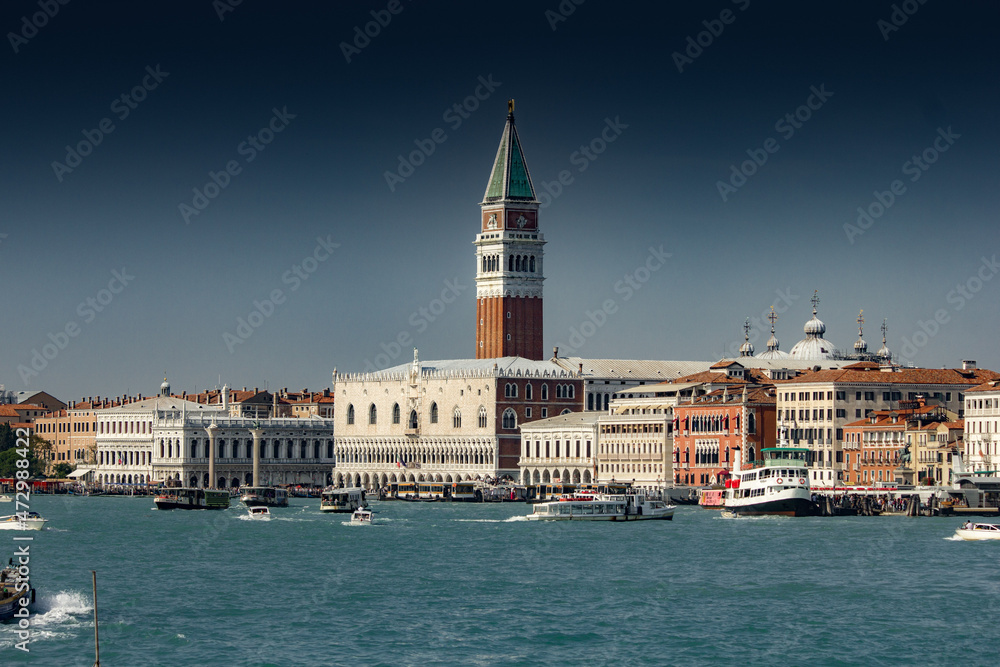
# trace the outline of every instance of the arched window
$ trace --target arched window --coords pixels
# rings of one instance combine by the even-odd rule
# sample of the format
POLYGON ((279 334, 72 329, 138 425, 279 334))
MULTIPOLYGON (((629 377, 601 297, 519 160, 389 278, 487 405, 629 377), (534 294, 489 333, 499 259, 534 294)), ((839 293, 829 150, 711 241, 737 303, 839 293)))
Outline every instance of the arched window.
POLYGON ((575 386, 573 385, 567 385, 567 397, 571 399, 575 398, 575 386))
POLYGON ((505 397, 510 398, 516 398, 518 395, 518 388, 516 383, 507 383, 505 386, 505 397))
POLYGON ((512 408, 507 408, 504 412, 502 418, 502 428, 507 429, 513 429, 517 428, 517 419, 516 414, 512 408))
POLYGON ((594 395, 592 394, 588 394, 587 401, 587 409, 589 410, 593 410, 594 408, 594 395))
POLYGON ((531 255, 529 262, 529 272, 535 272, 535 257, 531 255))
POLYGON ((369 411, 369 424, 372 425, 377 424, 377 409, 375 405, 371 403, 369 411))
POLYGON ((532 399, 533 389, 532 390, 532 386, 529 382, 525 387, 525 399, 530 400, 532 399))
POLYGON ((395 403, 393 407, 392 416, 392 424, 399 424, 401 419, 399 403, 395 403))
POLYGON ((411 410, 409 421, 409 429, 416 429, 418 426, 418 422, 417 413, 415 410, 411 410))
POLYGON ((752 434, 756 434, 756 420, 754 411, 748 411, 747 426, 748 433, 752 434))
POLYGON ((514 257, 515 256, 511 255, 508 258, 508 271, 514 271, 514 257))
POLYGON ((290 459, 294 458, 294 449, 293 444, 290 438, 287 443, 287 458, 290 459))
POLYGON ((462 424, 462 420, 461 411, 456 407, 453 413, 453 428, 460 428, 462 424))
POLYGON ((548 400, 548 385, 543 383, 541 386, 541 400, 548 400))
POLYGON ((430 423, 438 423, 438 407, 435 401, 431 406, 430 417, 430 423))
POLYGON ((570 414, 571 412, 571 410, 567 409, 565 409, 560 413, 561 415, 570 414))
POLYGON ((352 426, 355 422, 355 413, 353 404, 349 404, 347 411, 347 423, 352 426))
POLYGON ((488 417, 486 409, 484 406, 480 406, 478 412, 478 426, 481 428, 487 428, 487 421, 488 417))

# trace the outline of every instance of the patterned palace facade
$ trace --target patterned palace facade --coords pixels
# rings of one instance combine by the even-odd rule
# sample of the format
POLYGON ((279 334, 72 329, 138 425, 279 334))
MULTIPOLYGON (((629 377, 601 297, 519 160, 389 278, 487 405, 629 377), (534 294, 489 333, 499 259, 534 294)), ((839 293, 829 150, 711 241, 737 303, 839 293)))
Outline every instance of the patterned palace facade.
POLYGON ((413 363, 374 373, 334 375, 336 464, 334 483, 339 486, 380 486, 399 481, 435 481, 448 482, 508 475, 517 480, 519 475, 520 437, 519 426, 525 422, 571 412, 583 411, 583 381, 578 373, 565 370, 552 361, 535 361, 519 357, 476 360, 419 361, 416 352, 413 363))

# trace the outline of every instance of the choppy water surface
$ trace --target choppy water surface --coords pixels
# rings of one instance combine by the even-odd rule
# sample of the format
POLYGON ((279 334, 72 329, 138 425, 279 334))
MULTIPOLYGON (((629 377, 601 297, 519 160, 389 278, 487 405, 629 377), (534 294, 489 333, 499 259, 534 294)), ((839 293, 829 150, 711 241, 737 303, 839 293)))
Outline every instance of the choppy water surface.
MULTIPOLYGON (((344 515, 320 515, 317 500, 292 499, 293 507, 272 510, 271 521, 248 521, 241 506, 225 511, 155 511, 149 498, 32 497, 32 508, 51 520, 49 529, 32 535, 31 570, 39 601, 29 655, 14 649, 14 626, 0 626, 0 664, 89 665, 94 661, 90 569, 98 570, 102 665, 550 665, 696 665, 721 662, 767 664, 995 664, 1000 628, 998 609, 1000 544, 949 541, 960 520, 898 517, 720 519, 718 512, 679 507, 674 522, 608 523, 534 523, 518 519, 530 509, 524 505, 375 503, 377 525, 351 526, 344 515)), ((13 532, 0 533, 6 559, 13 550, 13 532)))

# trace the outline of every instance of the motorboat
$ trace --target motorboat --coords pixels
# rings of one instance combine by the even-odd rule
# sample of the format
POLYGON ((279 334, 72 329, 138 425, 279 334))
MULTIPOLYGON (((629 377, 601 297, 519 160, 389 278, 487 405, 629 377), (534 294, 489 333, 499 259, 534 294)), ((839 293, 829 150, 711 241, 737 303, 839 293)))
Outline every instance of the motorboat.
POLYGON ((987 523, 977 523, 967 522, 955 531, 955 537, 969 541, 994 540, 1000 540, 1000 525, 987 523))
POLYGON ((12 502, 13 500, 14 499, 10 496, 5 494, 0 494, 0 502, 12 502))
POLYGON ((28 579, 22 578, 17 568, 12 564, 5 567, 0 572, 0 621, 13 619, 16 612, 23 608, 29 608, 35 603, 35 590, 31 587, 28 579))
POLYGON ((527 520, 538 521, 563 520, 612 521, 661 520, 672 520, 676 507, 662 501, 649 499, 641 489, 633 489, 624 494, 604 494, 589 492, 582 492, 566 495, 556 500, 534 504, 534 512, 526 516, 527 520))
POLYGON ((48 520, 43 518, 36 512, 24 512, 17 514, 4 516, 0 516, 0 529, 13 530, 42 530, 45 524, 48 520))
POLYGON ((270 519, 271 514, 269 508, 266 506, 260 505, 262 506, 254 506, 248 507, 248 516, 253 519, 261 519, 266 520, 270 519))
POLYGON ((370 510, 366 508, 359 508, 353 512, 350 523, 354 525, 369 525, 373 523, 373 517, 374 513, 370 510))

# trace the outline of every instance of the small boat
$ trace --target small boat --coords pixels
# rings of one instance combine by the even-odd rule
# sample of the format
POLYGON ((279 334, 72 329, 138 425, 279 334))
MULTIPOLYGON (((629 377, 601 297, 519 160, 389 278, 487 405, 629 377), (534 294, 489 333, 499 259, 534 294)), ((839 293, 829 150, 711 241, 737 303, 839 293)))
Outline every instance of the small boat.
POLYGON ((727 510, 723 510, 720 514, 721 518, 730 519, 737 518, 737 514, 735 512, 727 510))
POLYGON ((0 502, 12 502, 13 500, 14 499, 10 496, 5 494, 0 494, 0 502))
POLYGON ((955 531, 955 536, 963 540, 971 541, 990 540, 1000 540, 1000 525, 987 523, 977 523, 967 522, 955 531))
POLYGON ((373 523, 373 512, 365 508, 361 508, 354 511, 351 518, 351 524, 356 525, 369 525, 373 523))
POLYGON ((533 513, 525 517, 531 521, 550 520, 626 521, 647 520, 672 520, 675 507, 659 500, 648 499, 642 489, 634 489, 624 494, 601 494, 585 492, 564 496, 559 499, 535 504, 533 513))
POLYGON ((0 529, 13 530, 42 530, 45 524, 48 520, 43 518, 36 512, 23 512, 19 514, 0 516, 0 529))
POLYGON ((270 519, 271 514, 269 508, 266 506, 252 506, 248 508, 248 514, 250 518, 257 519, 262 519, 266 520, 270 519))
POLYGON ((0 572, 0 621, 11 620, 17 611, 23 608, 29 607, 35 603, 35 590, 31 587, 28 579, 21 579, 17 569, 12 562, 0 572))

